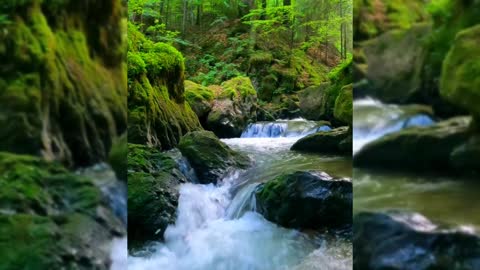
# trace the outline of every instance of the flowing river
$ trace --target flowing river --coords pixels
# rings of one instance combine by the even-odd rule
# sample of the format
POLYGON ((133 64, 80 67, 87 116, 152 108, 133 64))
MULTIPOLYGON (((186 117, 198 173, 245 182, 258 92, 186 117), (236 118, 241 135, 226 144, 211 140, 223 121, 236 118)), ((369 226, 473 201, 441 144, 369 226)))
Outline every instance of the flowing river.
MULTIPOLYGON (((435 222, 441 224, 448 224, 472 231, 478 231, 480 227, 480 216, 477 211, 480 207, 480 201, 477 196, 480 185, 475 179, 464 179, 453 176, 439 175, 435 172, 427 172, 423 175, 377 170, 354 168, 354 179, 353 183, 354 199, 354 212, 366 210, 376 210, 399 209, 408 210, 420 213, 435 222)), ((361 149, 364 145, 386 134, 413 126, 427 126, 435 124, 435 120, 426 114, 413 111, 411 106, 389 105, 370 99, 354 100, 354 123, 353 127, 354 139, 354 153, 361 149)))
MULTIPOLYGON (((218 184, 203 185, 191 183, 181 184, 176 223, 169 226, 165 233, 165 241, 161 243, 157 242, 150 243, 140 250, 131 251, 128 261, 129 269, 156 270, 245 270, 320 269, 324 270, 335 269, 352 269, 352 243, 336 235, 327 235, 282 228, 268 221, 255 212, 255 198, 253 194, 256 186, 260 183, 282 174, 299 170, 319 170, 338 177, 351 177, 351 159, 335 156, 307 154, 290 151, 290 146, 301 137, 319 130, 327 130, 331 128, 319 123, 298 119, 294 120, 257 123, 249 126, 239 138, 222 140, 234 149, 248 154, 255 163, 250 169, 243 171, 233 171, 218 184)), ((191 171, 183 165, 182 171, 191 171)))

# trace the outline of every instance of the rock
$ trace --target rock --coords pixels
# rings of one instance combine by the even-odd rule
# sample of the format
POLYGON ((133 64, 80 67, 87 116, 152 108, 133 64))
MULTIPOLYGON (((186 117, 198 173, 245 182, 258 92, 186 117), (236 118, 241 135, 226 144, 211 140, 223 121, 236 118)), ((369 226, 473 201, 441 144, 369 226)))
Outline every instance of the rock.
POLYGON ((340 92, 335 102, 334 113, 334 117, 340 122, 347 125, 351 126, 353 121, 352 117, 353 103, 353 84, 349 84, 341 88, 340 92))
POLYGON ((184 87, 184 59, 180 52, 170 45, 163 43, 154 43, 144 37, 133 24, 129 24, 128 33, 130 37, 135 36, 128 49, 128 77, 129 81, 128 90, 128 142, 136 144, 143 144, 167 150, 176 146, 181 136, 190 131, 202 129, 197 116, 185 100, 184 87))
POLYGON ((218 139, 213 132, 205 131, 197 131, 195 132, 191 132, 182 137, 178 147, 181 152, 188 160, 193 168, 196 172, 200 182, 205 184, 210 183, 216 183, 232 169, 246 169, 250 164, 250 159, 245 155, 234 151, 218 139))
POLYGON ((168 225, 175 222, 179 193, 179 184, 187 181, 186 180, 175 161, 170 157, 154 148, 142 145, 129 144, 128 163, 128 207, 129 211, 128 218, 128 240, 132 243, 141 242, 147 240, 162 240, 164 232, 168 225))
POLYGON ((212 131, 221 138, 226 138, 239 137, 246 126, 250 123, 256 121, 257 96, 254 88, 249 78, 247 77, 237 77, 223 83, 221 84, 222 88, 219 92, 207 120, 206 128, 212 131))
POLYGON ((480 119, 480 107, 477 105, 480 104, 480 49, 478 45, 480 42, 480 24, 461 31, 457 34, 454 42, 443 63, 441 76, 440 89, 442 97, 465 109, 473 115, 476 119, 480 119))
POLYGON ((67 267, 73 269, 110 269, 110 243, 114 237, 120 237, 126 233, 121 222, 107 205, 101 192, 94 183, 92 179, 70 172, 58 163, 52 163, 41 159, 37 157, 0 152, 0 183, 2 187, 0 191, 0 232, 2 236, 0 240, 0 258, 3 269, 61 269, 67 267))
POLYGON ((126 81, 119 78, 125 71, 124 60, 125 40, 121 31, 123 8, 120 0, 107 2, 85 1, 74 4, 76 8, 70 8, 70 1, 62 1, 39 3, 35 1, 12 1, 2 6, 2 14, 13 23, 3 24, 2 45, 0 51, 2 66, 0 84, 0 151, 42 156, 50 160, 58 160, 68 166, 87 166, 106 160, 113 140, 127 129, 127 111, 125 98, 127 94, 126 81), (65 23, 68 19, 77 23, 65 23), (91 24, 91 20, 95 20, 95 28, 91 24))
POLYGON ((188 102, 195 113, 198 117, 201 123, 205 128, 207 119, 209 113, 212 109, 214 96, 214 92, 209 88, 195 83, 191 81, 185 80, 185 97, 188 102))
POLYGON ((301 114, 299 106, 299 97, 295 94, 290 95, 281 95, 277 96, 273 99, 271 103, 265 104, 262 108, 257 110, 257 121, 274 121, 277 119, 293 119, 301 117, 301 114))
POLYGON ((303 117, 309 120, 326 120, 335 124, 337 122, 334 116, 334 111, 335 103, 341 91, 342 87, 352 83, 352 74, 353 70, 352 63, 352 59, 347 59, 328 73, 329 82, 319 84, 315 86, 312 86, 303 90, 298 94, 299 98, 299 107, 303 117))
POLYGON ((480 268, 480 236, 454 230, 440 230, 426 218, 419 214, 413 213, 375 213, 363 212, 354 216, 354 232, 353 242, 355 249, 353 261, 354 269, 369 269, 373 270, 388 269, 422 270, 433 269, 471 270, 480 268))
POLYGON ((352 143, 352 133, 350 127, 338 127, 340 128, 333 129, 329 131, 321 131, 304 137, 298 140, 291 148, 291 150, 307 152, 321 153, 326 154, 332 154, 351 155, 352 149, 351 147, 352 143))
POLYGON ((455 147, 452 151, 450 155, 450 164, 455 170, 468 173, 469 172, 473 173, 480 171, 480 134, 475 134, 470 137, 467 141, 455 147))
MULTIPOLYGON (((427 53, 422 75, 423 87, 440 96, 440 98, 445 97, 442 93, 442 82, 451 77, 454 81, 448 83, 453 87, 463 75, 469 64, 461 66, 458 70, 450 64, 448 73, 443 72, 445 65, 449 61, 458 61, 455 56, 447 56, 454 46, 458 48, 455 53, 462 58, 462 52, 459 53, 458 49, 466 44, 462 37, 462 41, 456 42, 456 35, 468 28, 479 24, 478 15, 479 17, 480 3, 476 1, 470 1, 452 0, 447 2, 440 8, 435 10, 432 15, 433 23, 433 30, 431 34, 425 41, 425 49, 427 53), (450 16, 445 16, 444 10, 448 10, 452 11, 450 16), (443 81, 442 76, 447 76, 443 81), (451 58, 447 62, 447 58, 451 58)), ((463 111, 466 107, 453 101, 452 105, 449 98, 445 98, 446 102, 449 106, 445 106, 441 104, 433 106, 437 115, 450 116, 469 113, 467 111, 463 111), (453 106, 455 104, 461 106, 453 106)), ((464 61, 474 63, 478 57, 475 53, 475 46, 469 46, 472 53, 471 58, 464 61)), ((466 81, 474 81, 467 74, 466 81)), ((475 40, 472 33, 470 36, 471 40, 475 40)))
POLYGON ((331 114, 328 113, 331 109, 333 112, 333 107, 328 107, 333 104, 328 104, 328 90, 331 84, 327 83, 324 83, 317 86, 312 86, 305 89, 299 92, 299 106, 303 117, 309 120, 314 120, 327 119, 331 118, 331 114))
POLYGON ((426 127, 412 127, 393 133, 384 136, 364 146, 354 157, 355 166, 364 167, 396 168, 410 170, 427 170, 425 169, 447 170, 452 169, 451 156, 454 149, 462 144, 469 138, 470 130, 469 126, 471 119, 470 117, 457 117, 426 127))
POLYGON ((387 32, 376 38, 363 43, 362 45, 368 66, 366 72, 366 77, 369 83, 368 91, 364 95, 376 98, 384 102, 404 103, 408 101, 418 101, 423 94, 421 75, 425 53, 422 40, 424 36, 430 34, 431 28, 428 24, 421 24, 413 26, 409 29, 398 29, 387 32))
POLYGON ((266 219, 282 226, 290 228, 303 229, 338 228, 351 225, 352 213, 352 182, 341 179, 335 179, 322 172, 312 172, 298 171, 293 173, 282 175, 265 183, 258 186, 255 192, 257 211, 263 215, 266 219))

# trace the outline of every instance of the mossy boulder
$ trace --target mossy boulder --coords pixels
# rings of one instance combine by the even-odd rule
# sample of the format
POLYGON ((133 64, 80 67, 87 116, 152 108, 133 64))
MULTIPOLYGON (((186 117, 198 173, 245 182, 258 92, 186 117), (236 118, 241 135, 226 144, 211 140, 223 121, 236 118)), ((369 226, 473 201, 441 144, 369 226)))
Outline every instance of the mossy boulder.
POLYGON ((2 4, 1 13, 12 23, 2 25, 2 41, 0 47, 0 57, 2 64, 2 75, 0 79, 0 126, 0 150, 24 154, 41 155, 49 159, 62 161, 66 165, 84 166, 106 160, 114 138, 126 130, 127 112, 125 99, 127 92, 126 82, 123 78, 126 68, 124 55, 126 42, 122 20, 124 9, 120 0, 110 1, 56 1, 54 5, 49 1, 32 0, 34 1, 8 1, 2 4))
POLYGON ((352 110, 353 112, 353 84, 350 84, 343 87, 342 88, 335 102, 334 113, 334 117, 340 122, 347 125, 352 125, 353 117, 352 110))
POLYGON ((208 130, 212 131, 219 137, 224 138, 239 137, 248 124, 256 121, 257 97, 256 92, 249 78, 247 77, 237 77, 222 83, 220 91, 218 92, 211 111, 208 116, 206 125, 208 130))
POLYGON ((440 90, 442 97, 455 104, 463 108, 472 114, 476 119, 480 119, 480 49, 478 45, 480 42, 480 24, 475 26, 461 31, 457 34, 454 42, 443 63, 440 86, 440 90))
POLYGON ((129 144, 128 161, 128 227, 128 238, 132 245, 148 240, 162 240, 164 232, 168 225, 175 222, 179 193, 179 185, 187 181, 185 177, 180 171, 177 164, 172 158, 156 149, 143 145, 129 144))
POLYGON ((364 95, 370 96, 386 102, 391 102, 402 103, 422 100, 420 99, 427 94, 423 92, 421 76, 425 59, 424 39, 431 31, 431 26, 428 24, 417 24, 408 29, 397 29, 389 31, 376 38, 363 43, 362 46, 365 56, 367 64, 367 68, 365 76, 369 83, 368 90, 364 90, 364 95))
POLYGON ((433 169, 439 171, 451 170, 455 167, 452 163, 451 156, 455 149, 466 142, 470 136, 470 124, 471 118, 467 117, 457 117, 426 127, 412 127, 393 133, 384 136, 366 145, 358 152, 354 156, 354 166, 365 167, 395 168, 398 169, 423 171, 433 169))
MULTIPOLYGON (((459 51, 465 45, 469 47, 464 49, 470 50, 473 54, 470 63, 475 63, 475 49, 468 45, 468 39, 475 40, 474 34, 466 34, 457 41, 456 37, 460 32, 476 25, 479 23, 480 9, 480 3, 475 1, 449 0, 451 1, 438 1, 435 5, 431 5, 431 16, 433 20, 433 30, 425 42, 426 58, 422 74, 423 87, 427 89, 439 96, 444 96, 441 92, 441 82, 446 83, 441 76, 451 76, 453 81, 448 83, 456 84, 461 77, 468 73, 469 65, 472 64, 461 65, 459 71, 453 70, 450 61, 456 61, 456 56, 450 54, 450 60, 446 61, 447 55, 451 51, 459 57, 466 55, 459 51), (447 72, 453 72, 453 74, 444 73, 444 69, 447 72), (458 48, 454 50, 453 46, 458 48)), ((460 109, 465 108, 460 103, 460 107, 454 107, 450 105, 447 109, 441 104, 434 106, 436 113, 440 113, 448 115, 463 113, 460 109)), ((453 103, 458 104, 455 100, 453 103)), ((451 100, 447 97, 447 101, 451 100)))
POLYGON ((67 267, 71 269, 110 269, 110 244, 113 238, 122 236, 126 233, 120 220, 115 217, 101 192, 91 179, 77 174, 71 173, 60 164, 46 161, 37 157, 0 152, 0 184, 2 188, 0 192, 0 208, 3 212, 0 216, 0 257, 3 269, 61 269, 67 267))
POLYGON ((163 43, 154 43, 144 37, 132 23, 128 24, 129 43, 128 47, 129 53, 128 58, 133 60, 128 62, 129 67, 128 80, 128 122, 129 130, 128 141, 137 144, 146 144, 166 150, 174 147, 178 142, 181 136, 189 131, 201 129, 198 118, 189 105, 185 100, 184 87, 184 58, 173 46, 163 43))
POLYGON ((352 59, 347 59, 329 72, 328 75, 329 81, 313 86, 306 88, 298 93, 300 113, 303 117, 310 120, 326 120, 338 125, 340 122, 335 119, 334 114, 335 103, 341 91, 344 86, 352 83, 352 59))
POLYGON ((290 228, 303 229, 338 228, 351 226, 352 218, 352 182, 342 179, 335 179, 323 172, 314 172, 299 171, 282 175, 256 187, 255 195, 257 207, 257 211, 263 215, 266 219, 282 226, 290 228))
POLYGON ((206 122, 208 115, 212 108, 215 95, 212 89, 190 81, 186 80, 185 83, 185 97, 187 101, 190 105, 192 109, 198 117, 201 123, 205 128, 206 122))
POLYGON ((291 150, 299 151, 304 152, 309 152, 325 154, 351 155, 352 149, 352 133, 351 128, 346 126, 337 128, 327 131, 322 131, 311 134, 300 139, 291 147, 291 150))
POLYGON ((247 168, 250 164, 250 159, 245 155, 233 150, 217 138, 213 132, 207 131, 194 131, 196 132, 191 132, 182 137, 178 147, 181 152, 188 160, 195 171, 200 182, 205 184, 210 183, 216 183, 231 170, 247 168))
POLYGON ((353 269, 417 269, 421 270, 434 269, 470 270, 480 269, 480 236, 464 232, 454 228, 443 229, 418 213, 392 211, 385 213, 362 212, 355 215, 353 223, 353 244, 355 248, 353 259, 353 269))

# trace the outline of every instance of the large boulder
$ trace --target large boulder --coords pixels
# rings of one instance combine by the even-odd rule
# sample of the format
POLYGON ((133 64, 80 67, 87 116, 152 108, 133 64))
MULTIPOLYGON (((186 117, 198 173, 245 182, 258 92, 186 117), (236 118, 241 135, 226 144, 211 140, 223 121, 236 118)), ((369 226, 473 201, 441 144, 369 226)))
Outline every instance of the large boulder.
POLYGON ((125 68, 125 36, 122 32, 121 19, 124 11, 120 0, 113 1, 83 1, 74 3, 70 1, 10 1, 1 5, 0 11, 6 22, 2 24, 2 44, 0 48, 0 57, 2 64, 0 80, 0 150, 24 154, 41 155, 50 160, 58 160, 69 166, 86 166, 106 160, 114 138, 126 130, 127 120, 126 96, 127 92, 126 80, 122 79, 125 68), (96 21, 93 27, 91 21, 96 21))
POLYGON ((175 222, 179 193, 179 184, 187 181, 185 177, 180 171, 177 164, 172 158, 156 149, 142 145, 129 144, 128 163, 128 237, 132 244, 148 240, 162 240, 165 231, 168 225, 175 222))
POLYGON ((128 54, 128 141, 137 144, 145 144, 165 150, 171 149, 177 145, 181 136, 190 131, 202 129, 198 118, 189 105, 185 100, 184 87, 184 59, 181 53, 172 46, 164 43, 154 43, 144 37, 133 24, 129 23, 128 28, 129 41, 128 54))
POLYGON ((403 103, 408 101, 417 100, 421 97, 422 85, 421 74, 423 67, 423 63, 425 56, 425 51, 422 40, 431 30, 431 26, 427 24, 413 25, 410 29, 398 29, 387 32, 374 39, 362 43, 362 47, 366 59, 367 67, 365 76, 369 83, 368 89, 364 94, 381 100, 385 102, 403 103))
POLYGON ((330 71, 328 75, 329 81, 313 86, 307 88, 299 92, 299 106, 301 114, 305 118, 311 120, 326 120, 338 124, 341 122, 336 119, 334 115, 334 110, 336 101, 341 92, 343 87, 352 83, 352 72, 353 70, 352 59, 347 59, 330 71))
POLYGON ((346 127, 341 127, 327 131, 322 131, 311 134, 300 139, 291 147, 291 150, 306 152, 320 153, 325 154, 332 154, 351 155, 352 149, 352 135, 351 128, 344 126, 346 127))
POLYGON ((123 225, 110 208, 104 196, 91 178, 70 172, 59 164, 46 161, 36 157, 0 152, 0 183, 2 187, 0 191, 0 207, 1 211, 0 220, 0 258, 3 269, 61 269, 67 267, 71 269, 110 269, 110 246, 113 238, 122 236, 126 233, 123 225))
POLYGON ((212 109, 214 97, 215 96, 213 90, 209 88, 191 81, 185 80, 185 97, 187 101, 190 105, 192 109, 198 117, 201 123, 205 128, 206 122, 208 115, 212 109))
POLYGON ((248 124, 256 121, 257 95, 255 90, 249 78, 247 77, 237 77, 222 83, 220 91, 218 92, 211 111, 208 116, 206 125, 208 129, 212 131, 221 138, 239 137, 248 124))
POLYGON ((480 269, 480 236, 454 230, 441 230, 422 215, 414 213, 377 213, 363 212, 354 216, 354 233, 353 244, 355 248, 354 257, 354 269, 368 269, 372 270, 391 269, 421 270, 434 269, 469 270, 480 269))
POLYGON ((476 119, 480 119, 480 49, 478 45, 480 42, 480 24, 477 24, 476 26, 463 30, 457 34, 454 42, 443 63, 440 86, 440 90, 442 97, 465 109, 473 115, 476 119))
POLYGON ((329 119, 331 116, 330 111, 334 109, 329 107, 333 104, 328 104, 329 89, 330 85, 329 83, 325 83, 315 86, 311 86, 299 92, 299 106, 303 117, 307 119, 312 120, 329 119))
POLYGON ((298 171, 293 173, 282 175, 265 183, 258 186, 255 192, 257 211, 263 215, 266 219, 285 227, 301 229, 340 228, 351 226, 352 212, 352 182, 342 179, 335 179, 323 172, 312 172, 298 171))
POLYGON ((233 150, 227 145, 218 139, 213 132, 207 131, 197 131, 195 132, 191 132, 182 137, 178 147, 182 154, 186 157, 197 174, 198 178, 201 183, 216 183, 232 169, 244 169, 248 167, 250 163, 248 156, 233 150))
POLYGON ((427 169, 446 170, 454 168, 455 166, 451 158, 455 149, 465 143, 470 136, 471 129, 470 127, 471 117, 457 117, 426 127, 412 127, 393 133, 384 136, 364 146, 354 157, 355 166, 366 167, 395 168, 411 170, 423 170, 427 169))

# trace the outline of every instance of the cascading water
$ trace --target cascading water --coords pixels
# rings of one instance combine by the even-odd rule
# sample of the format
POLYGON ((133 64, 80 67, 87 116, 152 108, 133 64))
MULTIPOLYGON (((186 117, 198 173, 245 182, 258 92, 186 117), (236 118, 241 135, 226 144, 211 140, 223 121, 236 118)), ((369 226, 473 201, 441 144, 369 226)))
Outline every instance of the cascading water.
MULTIPOLYGON (((351 160, 340 157, 323 157, 319 155, 305 154, 289 151, 290 146, 303 135, 297 132, 297 137, 253 138, 223 139, 230 147, 248 154, 255 162, 253 167, 245 171, 234 171, 216 185, 205 185, 189 183, 180 185, 180 195, 176 222, 168 227, 164 235, 165 241, 153 243, 130 255, 128 262, 129 269, 202 270, 256 270, 309 269, 304 266, 312 264, 312 259, 321 255, 326 265, 331 265, 330 269, 351 269, 351 253, 345 252, 345 244, 335 241, 326 241, 322 236, 305 234, 296 230, 282 228, 268 221, 255 211, 255 200, 254 191, 259 182, 263 182, 281 174, 297 170, 320 170, 343 177, 351 177, 351 160), (335 267, 343 264, 345 268, 335 267)), ((303 131, 308 127, 318 129, 315 122, 299 121, 303 127, 298 128, 303 131)), ((269 123, 262 123, 267 127, 269 123)))
POLYGON ((323 122, 308 121, 304 119, 300 118, 299 119, 287 120, 279 120, 272 122, 260 122, 254 123, 249 125, 246 130, 242 133, 241 138, 258 138, 267 137, 271 138, 284 137, 295 137, 304 136, 320 131, 327 131, 331 129, 330 127, 323 122))
POLYGON ((434 124, 435 122, 427 113, 414 110, 408 106, 402 106, 390 104, 384 104, 379 101, 369 98, 359 100, 355 100, 353 103, 354 114, 353 129, 353 152, 355 153, 359 150, 366 144, 378 138, 390 133, 395 132, 408 127, 417 126, 428 126, 434 124))

